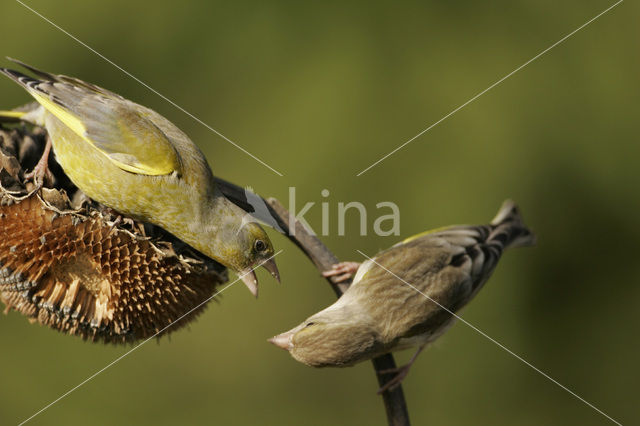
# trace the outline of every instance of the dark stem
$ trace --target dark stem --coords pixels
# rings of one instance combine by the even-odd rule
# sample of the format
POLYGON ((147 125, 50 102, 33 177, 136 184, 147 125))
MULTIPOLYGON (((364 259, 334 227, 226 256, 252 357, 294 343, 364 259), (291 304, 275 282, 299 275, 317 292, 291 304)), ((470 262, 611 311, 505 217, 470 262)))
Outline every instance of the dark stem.
MULTIPOLYGON (((278 200, 273 197, 267 200, 261 199, 265 203, 272 218, 256 216, 267 223, 274 221, 285 235, 305 253, 320 272, 331 269, 332 265, 339 262, 335 255, 314 235, 310 232, 286 210, 278 200)), ((387 416, 389 426, 410 426, 410 421, 406 403, 401 385, 382 393, 383 400, 387 416)), ((215 178, 221 190, 229 199, 249 213, 254 213, 255 209, 247 199, 247 192, 242 188, 229 182, 215 178)), ((381 371, 397 368, 393 355, 389 353, 378 357, 372 360, 379 384, 382 387, 393 378, 393 374, 383 374, 381 371)), ((350 282, 335 283, 333 278, 326 278, 339 299, 349 286, 350 282)))

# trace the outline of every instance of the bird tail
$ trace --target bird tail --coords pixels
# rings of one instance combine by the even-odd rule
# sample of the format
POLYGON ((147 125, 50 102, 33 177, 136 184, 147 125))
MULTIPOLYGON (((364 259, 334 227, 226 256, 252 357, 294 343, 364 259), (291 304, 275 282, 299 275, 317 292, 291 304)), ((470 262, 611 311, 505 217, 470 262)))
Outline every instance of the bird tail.
POLYGON ((38 102, 32 102, 16 108, 12 110, 0 110, 0 123, 6 123, 25 122, 40 125, 44 123, 43 113, 44 111, 43 107, 38 102))
MULTIPOLYGON (((37 103, 32 103, 22 107, 10 111, 4 110, 0 110, 0 122, 11 122, 24 121, 36 124, 42 124, 39 119, 41 118, 41 111, 37 111, 37 103)), ((0 72, 8 77, 27 90, 30 94, 35 95, 38 91, 36 86, 44 81, 32 78, 17 71, 2 67, 0 67, 0 72)), ((7 59, 25 68, 47 81, 55 81, 55 76, 36 69, 22 62, 12 58, 7 59)))
POLYGON ((26 113, 27 112, 19 111, 10 111, 0 110, 0 122, 13 122, 20 121, 22 118, 26 113))
POLYGON ((33 86, 41 82, 42 81, 30 77, 22 73, 8 68, 0 67, 0 72, 5 75, 28 91, 31 91, 33 86))
POLYGON ((46 85, 55 82, 61 82, 60 77, 37 69, 16 59, 7 57, 7 59, 16 64, 21 66, 41 78, 39 79, 33 78, 18 71, 2 67, 0 67, 0 72, 8 77, 22 87, 34 97, 39 103, 40 101, 37 97, 45 95, 49 99, 49 93, 45 90, 43 90, 43 84, 46 85))
POLYGON ((511 200, 506 200, 502 205, 494 219, 491 222, 492 229, 486 241, 494 241, 499 242, 503 249, 510 248, 523 247, 535 245, 536 241, 536 237, 526 226, 523 221, 518 206, 511 200))

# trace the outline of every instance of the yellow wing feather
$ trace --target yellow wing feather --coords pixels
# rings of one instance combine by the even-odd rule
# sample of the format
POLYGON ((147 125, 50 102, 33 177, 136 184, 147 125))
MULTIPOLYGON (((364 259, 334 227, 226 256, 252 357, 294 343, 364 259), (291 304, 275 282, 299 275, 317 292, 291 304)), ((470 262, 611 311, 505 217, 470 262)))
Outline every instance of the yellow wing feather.
MULTIPOLYGON (((62 123, 121 169, 129 172, 146 175, 164 175, 181 171, 181 163, 172 138, 161 129, 162 124, 147 116, 145 108, 97 86, 73 78, 46 73, 16 61, 45 80, 37 80, 13 70, 0 68, 0 72, 5 74, 28 91, 46 112, 59 119, 62 123)), ((26 113, 9 111, 4 113, 0 112, 0 119, 23 119, 26 113)), ((51 134, 55 148, 55 136, 51 134)))
POLYGON ((27 112, 19 111, 10 111, 0 110, 0 119, 15 119, 17 120, 23 117, 26 113, 27 112))
MULTIPOLYGON (((95 147, 121 169, 134 173, 149 175, 168 175, 177 169, 178 163, 175 152, 169 144, 164 135, 152 134, 147 147, 140 144, 134 144, 137 146, 129 146, 130 150, 123 152, 111 152, 100 147, 105 147, 105 141, 98 143, 87 136, 87 128, 82 120, 65 108, 57 104, 47 97, 35 91, 29 90, 32 95, 46 110, 52 114, 79 136, 95 147), (145 154, 140 150, 149 150, 145 154), (145 161, 138 161, 142 157, 145 161)), ((127 139, 137 137, 127 131, 127 139)), ((120 148, 124 147, 123 141, 116 142, 120 148)))
POLYGON ((30 94, 35 98, 37 102, 41 105, 48 111, 55 116, 74 132, 80 136, 84 136, 86 129, 80 120, 63 107, 50 100, 50 99, 35 91, 29 90, 30 94))
POLYGON ((453 226, 443 226, 445 227, 441 227, 430 230, 425 231, 414 235, 407 238, 399 243, 402 244, 407 243, 414 240, 427 235, 430 234, 438 232, 443 231, 452 227, 453 226))

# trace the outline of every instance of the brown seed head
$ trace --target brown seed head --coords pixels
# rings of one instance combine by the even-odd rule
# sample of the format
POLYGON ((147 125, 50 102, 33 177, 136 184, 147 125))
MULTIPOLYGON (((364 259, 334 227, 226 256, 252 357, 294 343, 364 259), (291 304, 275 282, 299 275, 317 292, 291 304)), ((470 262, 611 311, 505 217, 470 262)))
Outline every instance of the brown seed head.
POLYGON ((15 310, 35 321, 61 331, 88 339, 114 343, 132 341, 175 330, 185 325, 202 311, 204 303, 177 324, 164 329, 214 294, 217 286, 227 281, 226 270, 219 264, 198 254, 160 229, 127 220, 113 223, 113 213, 94 203, 85 203, 81 209, 74 210, 66 194, 76 191, 60 173, 54 173, 56 188, 43 190, 41 194, 29 194, 21 179, 23 173, 15 164, 26 135, 16 131, 8 132, 0 130, 0 297, 6 306, 6 311, 15 310))

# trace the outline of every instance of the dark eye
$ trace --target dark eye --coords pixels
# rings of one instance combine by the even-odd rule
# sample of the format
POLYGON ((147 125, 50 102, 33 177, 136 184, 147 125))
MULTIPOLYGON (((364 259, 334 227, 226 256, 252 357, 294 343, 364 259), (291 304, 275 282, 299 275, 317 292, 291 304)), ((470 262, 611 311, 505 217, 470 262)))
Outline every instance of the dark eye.
POLYGON ((254 246, 255 250, 258 252, 262 252, 267 249, 265 241, 260 240, 256 240, 254 246))
POLYGON ((307 323, 305 327, 307 327, 311 326, 315 324, 314 322, 310 322, 308 323, 307 323))

